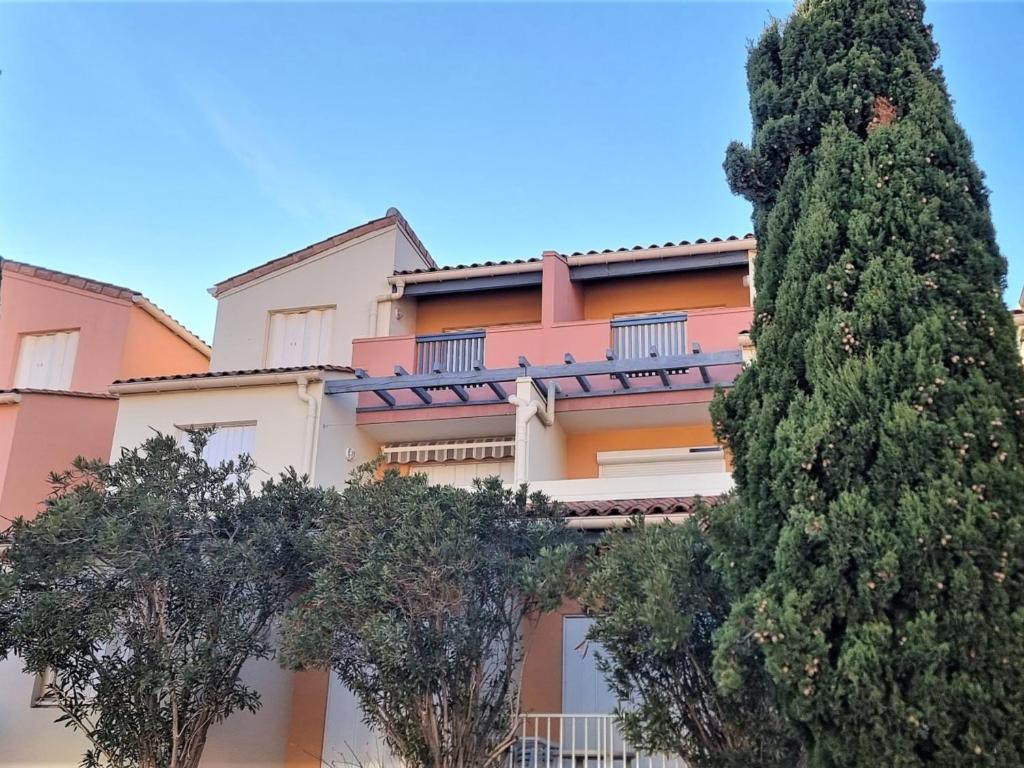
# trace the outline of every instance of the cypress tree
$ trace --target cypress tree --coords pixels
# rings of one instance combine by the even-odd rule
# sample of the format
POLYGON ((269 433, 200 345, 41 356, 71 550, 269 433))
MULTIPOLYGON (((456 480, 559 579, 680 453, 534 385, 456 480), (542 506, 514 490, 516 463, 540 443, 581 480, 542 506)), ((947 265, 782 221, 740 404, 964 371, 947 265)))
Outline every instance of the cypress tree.
POLYGON ((1018 766, 1024 764, 1024 504, 1024 380, 1009 314, 1001 300, 1007 266, 997 247, 983 178, 953 110, 920 0, 805 0, 785 24, 772 23, 750 51, 747 70, 754 135, 750 146, 730 145, 724 164, 732 189, 752 202, 759 245, 753 335, 758 358, 712 406, 716 430, 732 451, 737 491, 712 521, 721 569, 741 598, 718 637, 715 670, 721 685, 739 685, 739 667, 753 643, 775 682, 786 714, 802 733, 813 766, 1018 766))

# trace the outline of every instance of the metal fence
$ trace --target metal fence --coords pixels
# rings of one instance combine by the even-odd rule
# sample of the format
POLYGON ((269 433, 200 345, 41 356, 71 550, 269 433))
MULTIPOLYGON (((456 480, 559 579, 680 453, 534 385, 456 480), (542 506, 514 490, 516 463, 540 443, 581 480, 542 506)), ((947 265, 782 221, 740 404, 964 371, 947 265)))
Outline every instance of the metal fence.
POLYGON ((684 312, 636 317, 619 318, 611 320, 612 336, 612 349, 618 359, 636 359, 649 357, 653 347, 659 355, 683 355, 687 353, 685 327, 687 316, 684 312))
POLYGON ((680 758, 668 755, 647 753, 630 745, 621 734, 614 716, 591 714, 528 714, 519 716, 518 730, 507 757, 506 768, 688 768, 680 758))
POLYGON ((430 373, 437 369, 443 372, 457 372, 472 371, 475 364, 482 364, 484 355, 485 331, 467 331, 418 336, 416 340, 416 373, 430 373))

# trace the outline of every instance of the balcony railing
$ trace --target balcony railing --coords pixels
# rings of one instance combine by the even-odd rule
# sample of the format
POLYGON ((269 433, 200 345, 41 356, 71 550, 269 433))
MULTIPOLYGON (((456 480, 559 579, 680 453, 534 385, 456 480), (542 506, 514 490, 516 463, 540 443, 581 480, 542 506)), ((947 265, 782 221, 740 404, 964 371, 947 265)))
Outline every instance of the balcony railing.
POLYGON ((518 729, 506 759, 505 768, 686 768, 686 764, 678 757, 664 754, 653 754, 635 748, 625 740, 614 717, 610 715, 572 714, 528 714, 519 716, 518 729))
POLYGON ((611 320, 612 340, 612 350, 618 359, 637 359, 649 357, 653 350, 660 356, 674 356, 687 354, 685 327, 687 316, 684 312, 646 316, 619 318, 611 320))
POLYGON ((484 356, 485 331, 468 331, 416 336, 416 374, 427 374, 438 370, 448 373, 473 371, 475 365, 482 364, 484 356))

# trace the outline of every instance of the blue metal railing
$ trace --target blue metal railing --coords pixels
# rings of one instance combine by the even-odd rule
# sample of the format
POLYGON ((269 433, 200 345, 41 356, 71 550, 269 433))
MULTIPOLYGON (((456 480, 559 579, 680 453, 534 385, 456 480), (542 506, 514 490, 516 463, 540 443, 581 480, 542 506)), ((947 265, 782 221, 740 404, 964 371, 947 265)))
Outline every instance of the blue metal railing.
POLYGON ((673 356, 687 354, 685 326, 687 316, 684 312, 621 318, 611 320, 612 338, 612 350, 618 359, 636 359, 649 357, 653 347, 659 356, 673 356))
POLYGON ((416 341, 416 373, 430 373, 437 369, 447 373, 472 371, 475 364, 483 364, 485 335, 485 331, 466 331, 417 336, 416 341))

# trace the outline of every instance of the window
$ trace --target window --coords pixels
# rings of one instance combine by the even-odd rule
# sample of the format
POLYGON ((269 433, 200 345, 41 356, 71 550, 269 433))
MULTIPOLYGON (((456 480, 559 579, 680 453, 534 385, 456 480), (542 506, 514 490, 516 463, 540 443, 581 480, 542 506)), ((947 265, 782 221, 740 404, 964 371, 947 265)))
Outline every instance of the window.
POLYGON ((726 469, 723 449, 714 446, 700 447, 598 452, 597 457, 600 478, 642 477, 672 475, 689 475, 709 473, 725 473, 726 469))
POLYGON ((14 388, 56 390, 70 390, 79 334, 76 330, 49 333, 25 335, 21 337, 17 370, 14 388))
POLYGON ((503 481, 509 483, 513 482, 514 460, 504 460, 502 461, 433 463, 423 464, 411 464, 409 470, 410 474, 425 474, 432 485, 452 485, 458 487, 472 487, 474 479, 482 479, 495 475, 499 476, 503 481))
POLYGON ((271 312, 270 317, 270 327, 267 351, 267 367, 294 367, 327 363, 330 358, 330 350, 335 308, 309 309, 308 310, 271 312))
POLYGON ((254 447, 256 424, 251 422, 246 424, 218 425, 193 425, 186 427, 178 427, 182 430, 180 438, 181 445, 187 449, 191 449, 191 439, 186 429, 214 426, 216 430, 209 438, 202 455, 203 459, 213 467, 231 461, 236 461, 243 454, 251 455, 254 447))
POLYGON ((416 442, 382 445, 382 454, 390 464, 408 464, 410 474, 419 473, 427 476, 431 484, 443 484, 469 488, 475 479, 497 475, 504 481, 512 483, 514 475, 514 436, 451 439, 439 442, 416 442))
POLYGON ((52 669, 46 668, 43 672, 35 676, 30 706, 34 708, 49 707, 53 707, 57 706, 57 700, 51 688, 55 681, 55 675, 52 669))

